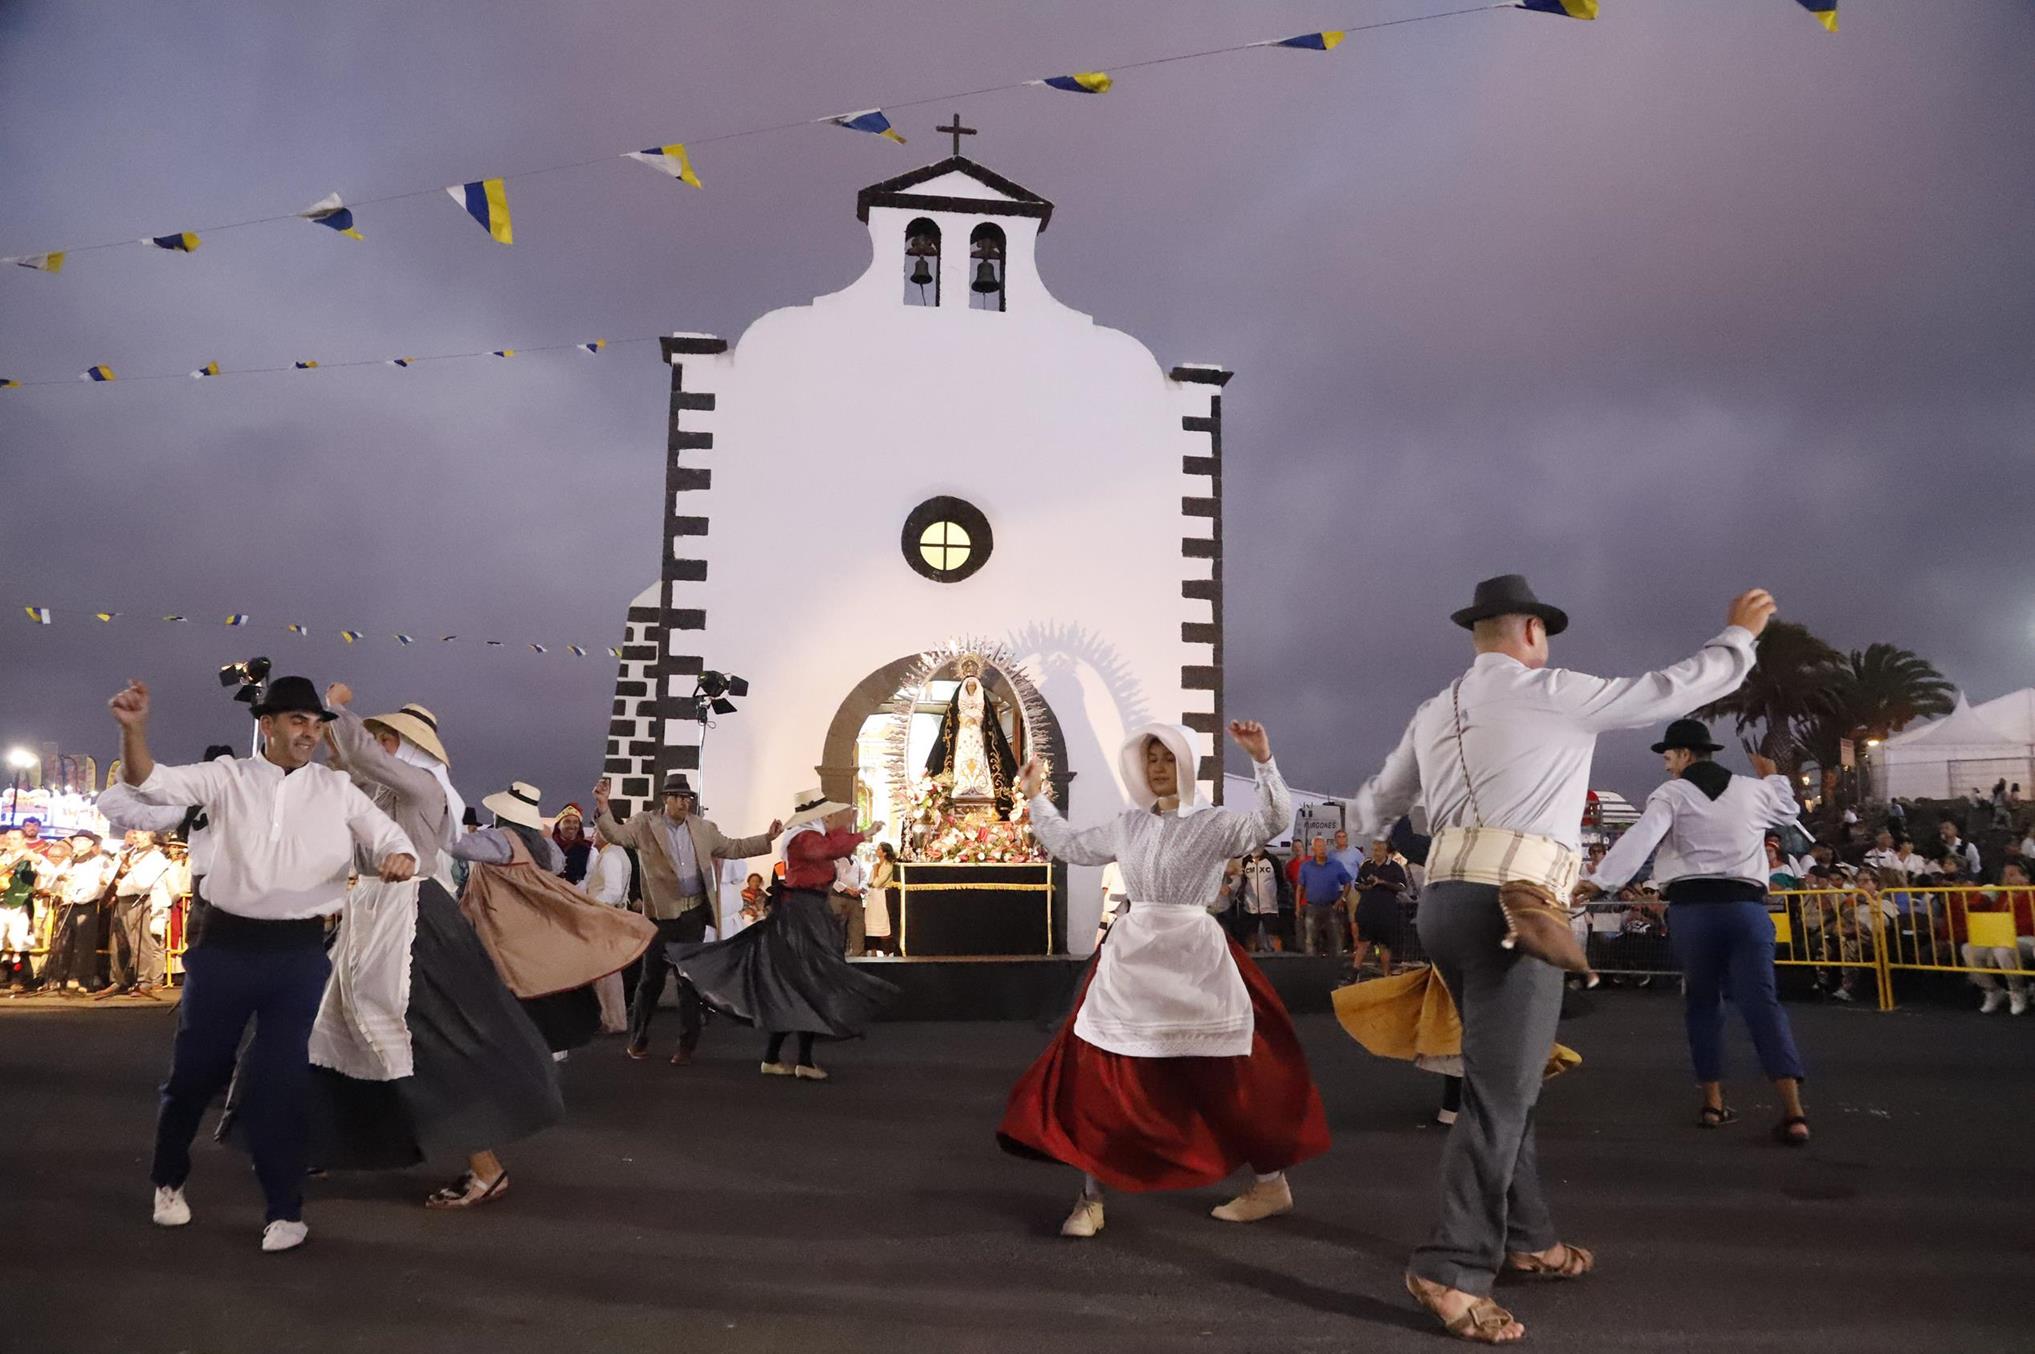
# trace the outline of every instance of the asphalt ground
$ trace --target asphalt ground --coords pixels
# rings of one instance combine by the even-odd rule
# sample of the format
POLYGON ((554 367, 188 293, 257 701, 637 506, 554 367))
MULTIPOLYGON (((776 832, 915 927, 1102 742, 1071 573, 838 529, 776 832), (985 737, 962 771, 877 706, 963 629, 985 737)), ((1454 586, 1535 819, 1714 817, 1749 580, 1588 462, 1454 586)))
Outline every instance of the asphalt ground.
MULTIPOLYGON (((625 1060, 610 1038, 565 1065, 570 1121, 506 1152, 512 1184, 504 1199, 469 1213, 427 1213, 418 1202, 456 1167, 333 1178, 310 1186, 310 1244, 282 1256, 259 1253, 260 1200, 244 1158, 206 1144, 189 1189, 196 1221, 174 1232, 150 1226, 146 1155, 173 1010, 0 1001, 0 1190, 11 1221, 0 1261, 0 1351, 324 1352, 779 1351, 1395 1351, 1451 1348, 1401 1290, 1403 1260, 1428 1223, 1442 1130, 1426 1127, 1440 1080, 1363 1054, 1327 1016, 1300 1020, 1336 1138, 1331 1154, 1294 1171, 1295 1214, 1245 1227, 1205 1216, 1233 1190, 1111 1198, 1105 1234, 1079 1243, 1055 1235, 1078 1186, 1073 1172, 1003 1157, 991 1139, 1007 1088, 1047 1037, 1030 1023, 878 1025, 868 1040, 822 1049, 836 1079, 821 1085, 759 1077, 754 1034, 720 1024, 691 1068, 625 1060)), ((1794 1152, 1771 1143, 1772 1089, 1742 1075, 1733 1087, 1743 1121, 1720 1133, 1695 1130, 1677 1000, 1660 991, 1601 993, 1563 1031, 1586 1064, 1549 1087, 1539 1116, 1541 1156, 1564 1234, 1598 1250, 1600 1271, 1579 1283, 1501 1287, 1536 1347, 1580 1351, 2035 1350, 2027 1288, 2035 1267, 2035 1021, 1943 1008, 1886 1012, 1796 1004, 1789 1008, 1810 1066, 1814 1146, 1794 1152)), ((1742 1034, 1734 1034, 1734 1066, 1752 1067, 1742 1034)))

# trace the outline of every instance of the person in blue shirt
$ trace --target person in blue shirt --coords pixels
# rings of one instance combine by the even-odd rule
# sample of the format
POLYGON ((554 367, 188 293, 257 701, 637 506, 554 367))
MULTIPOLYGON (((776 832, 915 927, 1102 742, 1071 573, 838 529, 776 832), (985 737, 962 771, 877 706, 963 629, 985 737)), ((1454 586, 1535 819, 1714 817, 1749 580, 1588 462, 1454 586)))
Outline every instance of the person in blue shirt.
POLYGON ((1354 878, 1346 866, 1329 855, 1325 838, 1314 837, 1310 856, 1299 867, 1299 899, 1304 950, 1311 954, 1323 953, 1340 956, 1346 925, 1342 899, 1354 878))

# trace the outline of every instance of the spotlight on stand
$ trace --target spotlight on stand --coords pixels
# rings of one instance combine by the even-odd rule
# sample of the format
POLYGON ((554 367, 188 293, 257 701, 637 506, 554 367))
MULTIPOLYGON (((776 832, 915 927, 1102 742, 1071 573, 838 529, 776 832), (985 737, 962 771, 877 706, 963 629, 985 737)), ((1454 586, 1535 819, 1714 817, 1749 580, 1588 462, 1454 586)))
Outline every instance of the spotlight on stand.
POLYGON ((731 714, 737 710, 732 698, 745 698, 750 690, 746 678, 709 670, 700 674, 696 681, 694 699, 701 707, 700 718, 704 719, 708 710, 715 714, 731 714))
POLYGON ((221 687, 240 686, 234 697, 237 702, 252 704, 259 700, 263 686, 271 673, 272 664, 270 658, 258 656, 244 661, 226 664, 219 669, 218 676, 221 687))

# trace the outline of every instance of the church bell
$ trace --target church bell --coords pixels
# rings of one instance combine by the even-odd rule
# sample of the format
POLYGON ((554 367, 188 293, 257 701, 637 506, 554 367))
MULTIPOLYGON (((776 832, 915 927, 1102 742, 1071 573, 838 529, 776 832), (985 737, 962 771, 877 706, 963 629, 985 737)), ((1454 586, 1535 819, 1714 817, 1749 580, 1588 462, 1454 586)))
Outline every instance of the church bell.
POLYGON ((981 294, 993 294, 1001 290, 1001 282, 994 263, 988 258, 982 258, 979 262, 971 290, 981 294))
POLYGON ((923 288, 931 284, 933 277, 925 258, 918 257, 908 280, 914 285, 923 288))

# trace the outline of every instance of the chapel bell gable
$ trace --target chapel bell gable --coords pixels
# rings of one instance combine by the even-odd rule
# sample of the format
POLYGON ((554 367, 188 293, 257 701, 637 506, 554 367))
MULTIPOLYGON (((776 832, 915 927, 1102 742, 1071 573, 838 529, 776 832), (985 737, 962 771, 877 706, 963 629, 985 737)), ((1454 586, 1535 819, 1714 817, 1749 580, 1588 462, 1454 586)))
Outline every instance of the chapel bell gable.
POLYGON ((1051 202, 959 154, 863 189, 857 199, 858 216, 870 229, 876 266, 887 273, 894 266, 901 281, 900 300, 904 306, 998 313, 1023 306, 1025 296, 1038 297, 1034 247, 1037 236, 1051 220, 1051 202))

